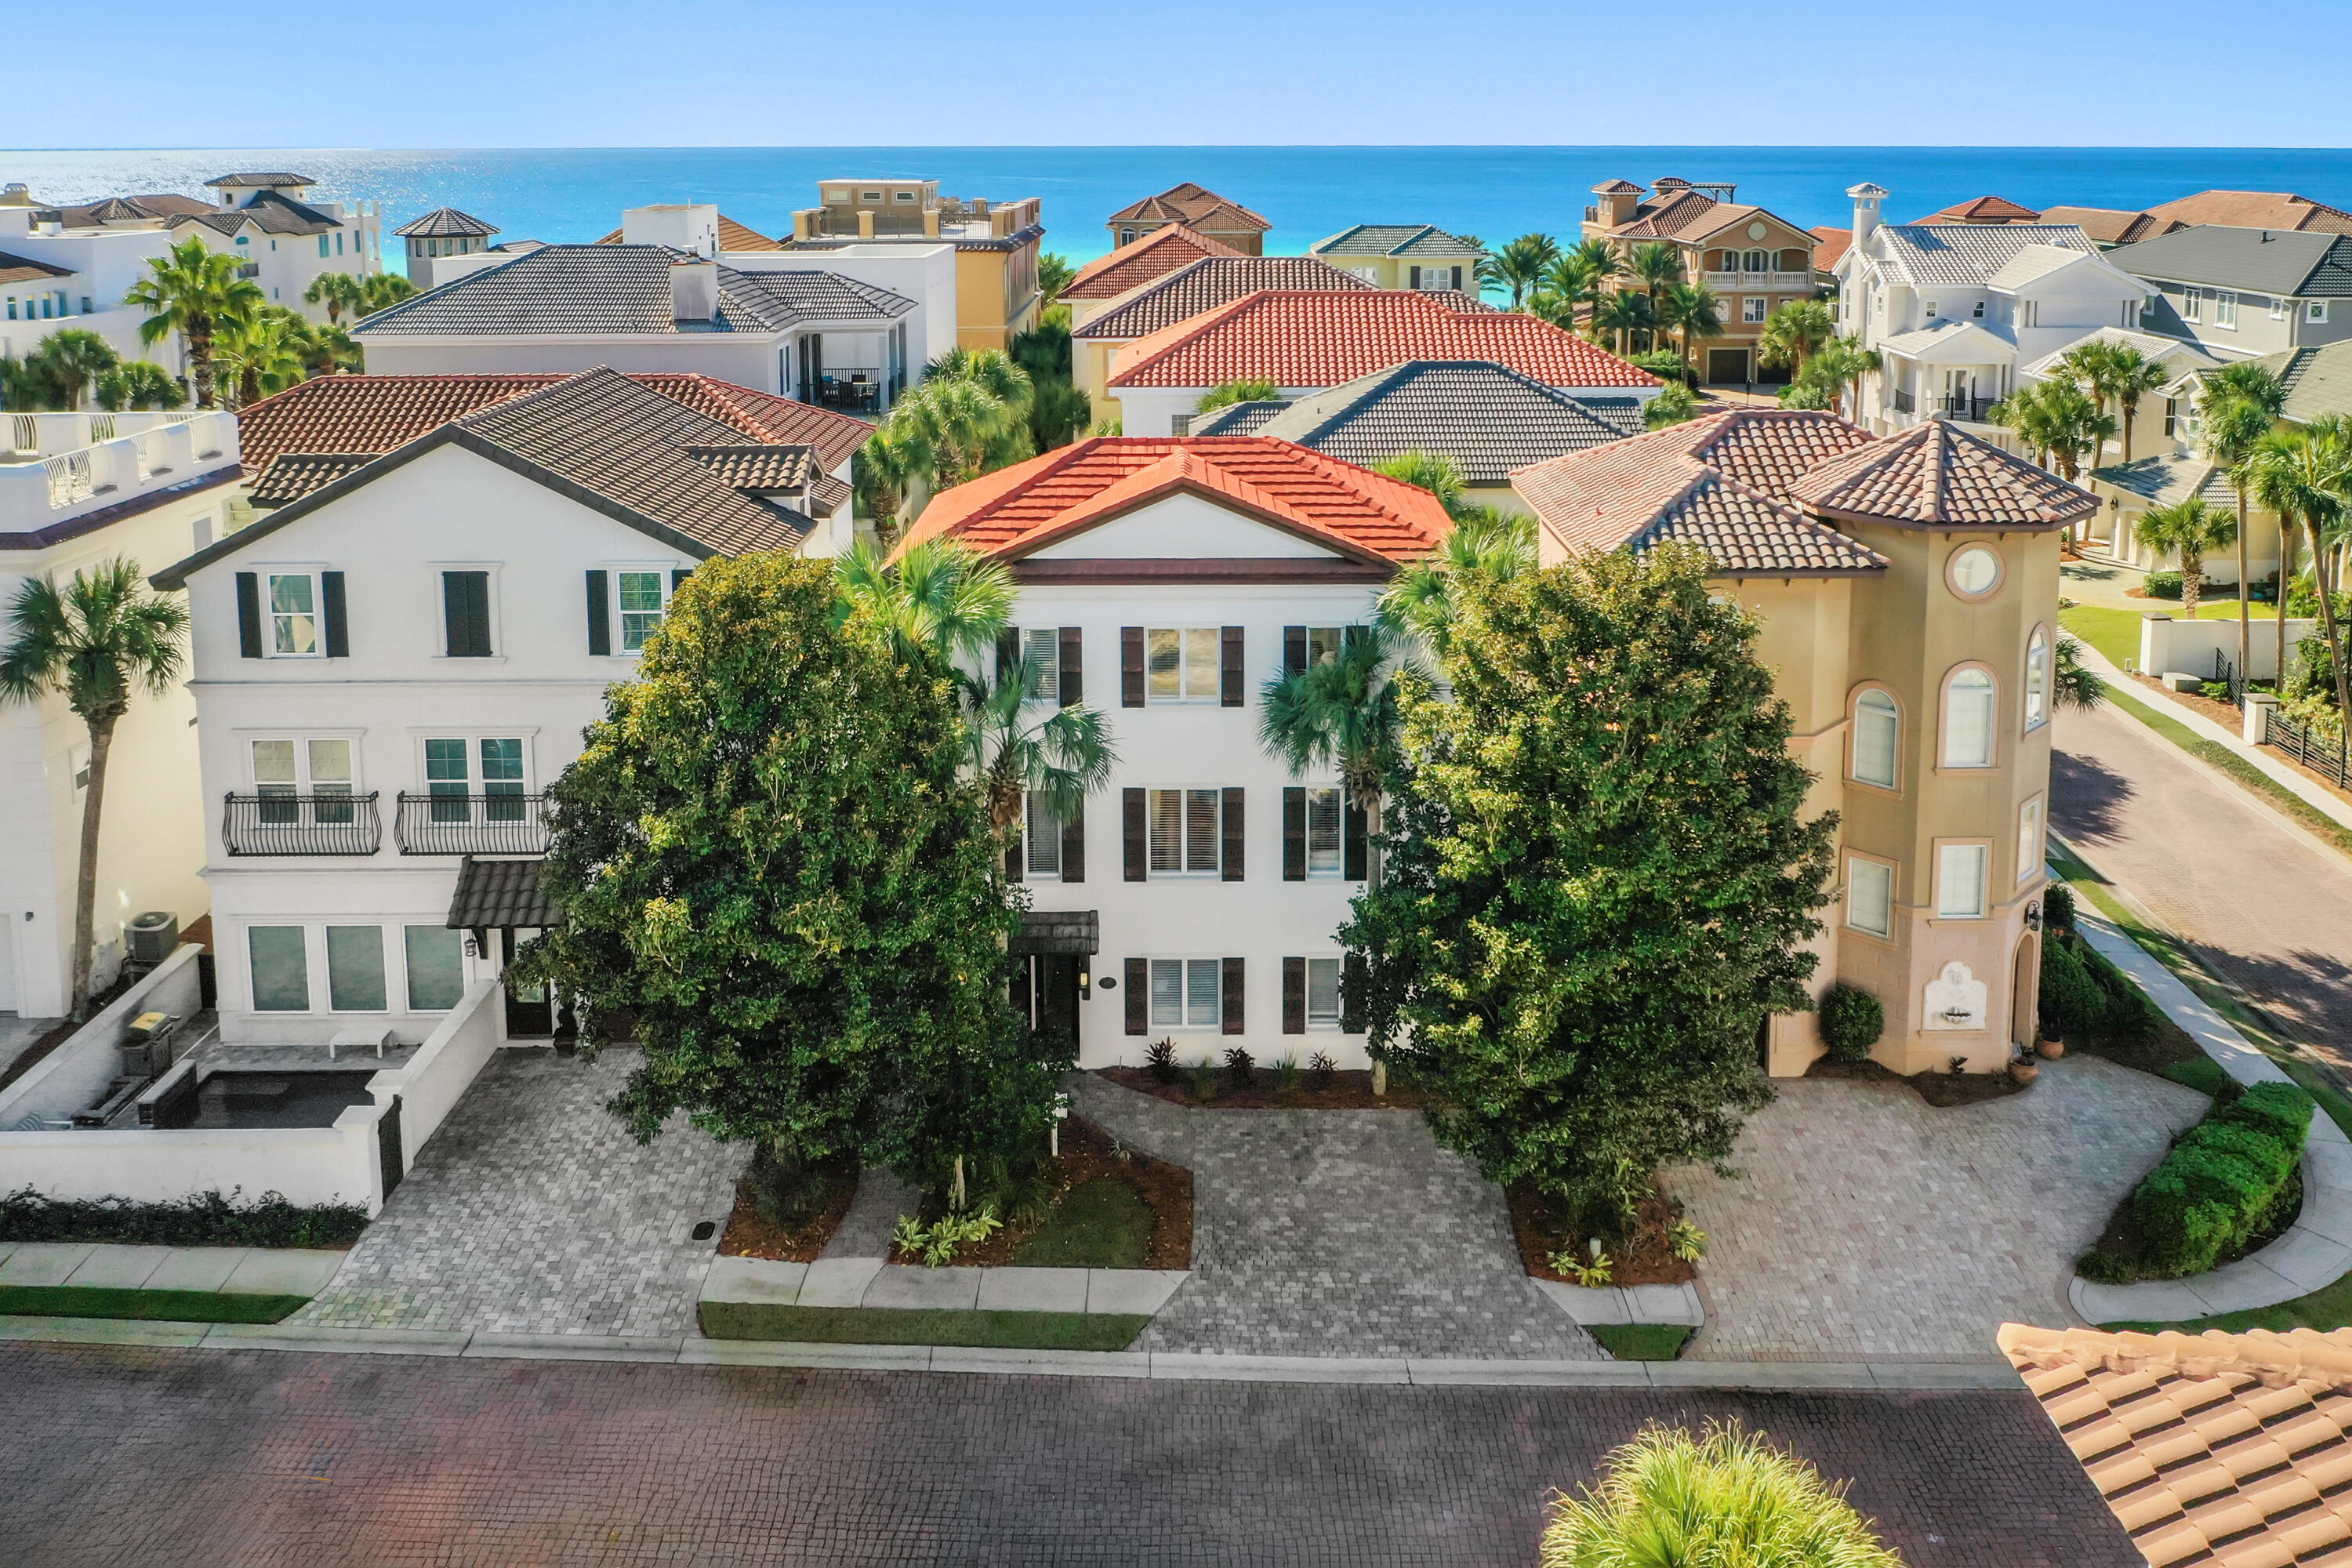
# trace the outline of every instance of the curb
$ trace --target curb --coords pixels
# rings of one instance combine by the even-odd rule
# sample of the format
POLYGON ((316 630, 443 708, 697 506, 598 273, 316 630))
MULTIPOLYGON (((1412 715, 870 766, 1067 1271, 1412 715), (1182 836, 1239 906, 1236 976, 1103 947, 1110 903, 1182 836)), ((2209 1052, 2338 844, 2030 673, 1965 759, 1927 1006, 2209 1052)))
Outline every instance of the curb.
POLYGON ((1287 1357, 1120 1352, 1013 1351, 952 1347, 833 1344, 709 1340, 696 1336, 646 1338, 284 1328, 58 1318, 0 1317, 0 1341, 124 1345, 207 1350, 263 1350, 332 1353, 421 1354, 469 1359, 593 1360, 660 1364, 1105 1377, 1154 1381, 1234 1381, 1428 1387, 1585 1387, 1779 1391, 2018 1390, 2017 1375, 2005 1359, 1994 1357, 1956 1362, 1675 1363, 1287 1357))

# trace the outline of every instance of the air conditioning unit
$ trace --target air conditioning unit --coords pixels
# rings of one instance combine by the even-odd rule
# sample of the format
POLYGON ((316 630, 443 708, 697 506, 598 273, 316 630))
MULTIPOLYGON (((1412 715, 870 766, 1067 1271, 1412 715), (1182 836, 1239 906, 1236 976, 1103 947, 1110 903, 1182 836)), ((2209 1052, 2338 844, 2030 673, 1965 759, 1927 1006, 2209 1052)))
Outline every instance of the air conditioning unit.
POLYGON ((159 965, 169 958, 180 940, 176 915, 169 911, 148 911, 125 923, 124 931, 130 963, 150 967, 159 965))

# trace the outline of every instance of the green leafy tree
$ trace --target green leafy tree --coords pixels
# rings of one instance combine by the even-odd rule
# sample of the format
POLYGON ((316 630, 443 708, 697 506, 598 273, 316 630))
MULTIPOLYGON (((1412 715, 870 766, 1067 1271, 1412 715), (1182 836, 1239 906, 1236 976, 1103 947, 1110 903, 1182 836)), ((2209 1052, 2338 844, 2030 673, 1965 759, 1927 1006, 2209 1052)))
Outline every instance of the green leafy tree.
POLYGON ((1028 374, 1033 387, 1028 419, 1033 448, 1041 453, 1069 443, 1092 419, 1090 399, 1073 384, 1069 309, 1058 306, 1045 310, 1038 327, 1013 338, 1008 356, 1028 374))
POLYGON ((1475 276, 1482 287, 1495 287, 1508 294, 1510 310, 1521 310, 1530 293, 1539 287, 1547 270, 1561 256, 1559 245, 1551 236, 1530 232, 1508 242, 1478 263, 1475 276))
POLYGON ((303 296, 306 303, 325 308, 330 324, 340 325, 344 313, 359 313, 365 298, 365 287, 362 277, 347 272, 322 272, 311 280, 303 296))
POLYGON ((21 357, 0 355, 0 407, 20 412, 65 411, 64 395, 48 363, 35 351, 21 357))
POLYGON ((1591 321, 1596 334, 1609 333, 1615 352, 1622 355, 1634 351, 1640 339, 1656 324, 1648 294, 1629 289, 1620 289, 1608 293, 1596 307, 1591 321))
POLYGON ((1697 398, 1688 386, 1679 382, 1669 382, 1657 395, 1643 406, 1644 428, 1655 430, 1695 418, 1698 411, 1697 398))
POLYGON ((1050 310, 1055 306, 1063 290, 1075 280, 1076 269, 1065 256, 1055 253, 1044 253, 1038 258, 1037 277, 1042 298, 1042 309, 1050 310))
POLYGON ((117 726, 138 691, 161 698, 179 681, 184 667, 187 611, 183 602, 150 594, 138 563, 120 556, 76 573, 63 588, 38 575, 21 580, 10 608, 5 649, 0 649, 0 701, 30 703, 58 692, 87 727, 89 752, 79 855, 74 938, 70 969, 72 1018, 87 1017, 90 990, 98 856, 109 756, 117 726))
POLYGON ((1195 413, 1204 414, 1242 403, 1279 400, 1280 389, 1276 382, 1265 378, 1246 378, 1224 383, 1203 393, 1196 405, 1195 413))
POLYGON ((1787 300, 1771 312, 1757 340, 1756 350, 1758 363, 1767 366, 1790 366, 1792 383, 1802 378, 1808 362, 1836 338, 1834 318, 1827 303, 1817 300, 1787 300))
POLYGON ((1712 600, 1705 552, 1676 543, 1643 555, 1601 552, 1501 583, 1459 583, 1441 668, 1453 690, 1446 701, 1414 670, 1398 676, 1402 737, 1391 781, 1386 879, 1359 898, 1342 940, 1363 965, 1360 998, 1375 1052, 1407 1062, 1436 1093, 1435 1132, 1496 1182, 1529 1181, 1587 1214, 1622 1224, 1624 1176, 1672 1162, 1726 1160, 1746 1113, 1770 1098, 1752 1043, 1762 1016, 1806 1010, 1816 910, 1828 901, 1835 817, 1801 817, 1811 775, 1787 751, 1793 721, 1756 648, 1757 624, 1737 606, 1712 600))
POLYGON ((707 562, 686 582, 631 681, 613 685, 580 758, 551 788, 547 885, 566 922, 530 944, 522 972, 584 1003, 583 1045, 599 1045, 606 1020, 630 1017, 646 1058, 612 1106, 643 1142, 677 1111, 721 1139, 755 1139, 788 1167, 844 1157, 888 1165, 928 1184, 971 1161, 1016 1156, 1044 1136, 1056 1068, 1022 1049, 1022 1027, 1005 1002, 1003 944, 1015 923, 980 791, 959 774, 964 739, 946 668, 844 605, 828 563, 771 554, 707 562))
POLYGON ((1653 1425, 1607 1456, 1601 1485, 1574 1499, 1562 1496, 1554 1500, 1539 1550, 1540 1568, 1904 1568, 1900 1557, 1881 1543, 1872 1528, 1809 1463, 1772 1448, 1762 1436, 1710 1423, 1701 1435, 1653 1425))
POLYGON ((251 316, 227 322, 215 335, 215 353, 221 375, 231 389, 231 406, 241 408, 308 378, 305 351, 308 341, 307 326, 296 313, 276 307, 263 307, 251 316))
MULTIPOLYGON (((2352 713, 2340 625, 2336 611, 2335 564, 2339 554, 2347 504, 2352 504, 2352 426, 2337 415, 2304 427, 2273 431, 2255 444, 2246 461, 2247 478, 2253 499, 2279 518, 2282 544, 2281 583, 2285 584, 2294 576, 2294 531, 2298 522, 2311 532, 2315 545, 2311 569, 2340 710, 2352 713)), ((2282 603, 2278 618, 2278 668, 2283 681, 2286 670, 2285 605, 2282 603)))
POLYGON ((1717 336, 1724 330, 1720 299, 1704 283, 1676 282, 1657 297, 1654 310, 1661 327, 1680 333, 1680 356, 1685 363, 1692 362, 1694 339, 1717 336))
MULTIPOLYGON (((2198 439, 2204 457, 2226 473, 2236 499, 2238 525, 2239 668, 2251 668, 2251 587, 2248 554, 2248 493, 2252 481, 2252 458, 2283 413, 2285 394, 2283 384, 2264 367, 2252 361, 2225 366, 2203 378, 2198 401, 2198 439)), ((2280 600, 2284 601, 2290 576, 2287 559, 2291 549, 2286 519, 2281 518, 2280 600)), ((2282 660, 2279 675, 2284 678, 2285 665, 2282 660)), ((2280 630, 2284 647, 2284 615, 2280 630)))
POLYGON ((238 265, 234 257, 210 250, 200 237, 192 236, 149 262, 149 273, 133 283, 124 295, 124 306, 151 312, 139 328, 142 343, 152 346, 178 331, 185 345, 194 400, 201 409, 215 406, 215 342, 216 335, 257 314, 266 301, 259 286, 237 276, 238 265))
POLYGON ((2181 501, 2148 510, 2138 521, 2135 532, 2141 545, 2160 553, 2177 553, 2182 574, 2184 616, 2196 620, 2201 600, 2204 558, 2208 552, 2226 546, 2236 538, 2237 525, 2232 517, 2211 507, 2200 498, 2192 496, 2181 501))
POLYGON ((163 367, 148 361, 130 361, 100 374, 92 395, 100 409, 113 412, 127 410, 174 410, 184 405, 187 398, 182 386, 163 367))
POLYGON ((1534 520, 1526 514, 1483 508, 1463 513, 1434 552, 1406 564, 1383 593, 1378 613, 1431 674, 1448 653, 1465 584, 1475 579, 1489 583, 1506 582, 1536 570, 1538 556, 1534 520))
POLYGON ((1664 322, 1663 298, 1668 289, 1685 280, 1685 272, 1681 248, 1670 241, 1651 239, 1633 247, 1626 258, 1626 272, 1630 282, 1638 285, 1649 299, 1651 318, 1654 321, 1664 322))
POLYGON ((371 274, 362 279, 357 310, 363 316, 390 307, 414 296, 418 290, 405 276, 385 273, 371 274))
POLYGON ((1881 370, 1879 351, 1864 347, 1856 335, 1833 338, 1807 357, 1780 397, 1785 406, 1844 411, 1848 417, 1859 417, 1862 377, 1881 370))

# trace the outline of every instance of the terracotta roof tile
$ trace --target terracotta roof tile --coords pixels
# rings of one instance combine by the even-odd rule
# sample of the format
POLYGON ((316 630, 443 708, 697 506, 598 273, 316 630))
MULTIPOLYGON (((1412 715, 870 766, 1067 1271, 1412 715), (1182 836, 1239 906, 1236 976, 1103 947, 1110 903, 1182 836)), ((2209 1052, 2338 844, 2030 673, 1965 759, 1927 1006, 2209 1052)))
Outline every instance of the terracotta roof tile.
POLYGON ((2176 219, 2158 217, 2149 213, 2082 206, 2060 205, 2045 209, 2042 216, 2044 222, 2079 226, 2094 241, 2109 246, 2134 243, 2191 226, 2176 219))
POLYGON ((1191 182, 1184 182, 1155 195, 1145 198, 1112 215, 1108 222, 1147 221, 1188 223, 1196 228, 1218 232, 1263 232, 1272 228, 1271 222, 1259 214, 1191 182))
POLYGON ((1434 547, 1451 528, 1451 519, 1431 493, 1284 441, 1250 437, 1101 437, 1076 443, 941 493, 925 510, 905 543, 944 534, 957 537, 987 552, 1018 556, 1161 494, 1185 489, 1213 496, 1360 560, 1393 563, 1414 559, 1434 547))
POLYGON ((2352 214, 2295 194, 2210 190, 2147 208, 2149 216, 2186 226, 2217 225, 2352 234, 2352 214))
POLYGON ((1083 265, 1059 298, 1083 300, 1111 299, 1205 257, 1235 257, 1244 253, 1179 224, 1162 227, 1083 265))
POLYGON ((1940 419, 1924 423, 1815 467, 1788 487, 1792 499, 1826 515, 1885 521, 1915 526, 2032 528, 2063 526, 2097 510, 2097 498, 2015 455, 1940 419))
POLYGON ((813 450, 807 447, 767 444, 697 444, 681 447, 687 456, 705 464, 720 481, 740 491, 768 492, 800 489, 810 482, 814 471, 813 450))
POLYGON ((1073 332, 1074 338, 1094 341, 1127 342, 1148 335, 1263 289, 1368 290, 1375 286, 1315 257, 1259 258, 1228 254, 1201 258, 1136 287, 1073 332))
POLYGON ((2017 222, 2032 223, 2040 220, 2043 215, 2002 197, 1989 195, 1954 205, 1917 221, 1930 224, 1951 223, 1996 224, 2017 222))
POLYGON ((285 452, 260 467, 249 484, 248 499, 256 508, 266 509, 285 505, 373 461, 376 453, 305 453, 285 452))
POLYGON ((1853 236, 1851 228, 1830 226, 1816 226, 1809 231, 1815 240, 1813 264, 1816 270, 1825 272, 1833 268, 1851 246, 1853 236))
POLYGON ((1485 360, 1501 363, 1549 386, 1641 388, 1659 385, 1657 379, 1580 338, 1532 316, 1497 311, 1463 311, 1408 290, 1263 291, 1138 340, 1121 349, 1108 387, 1213 387, 1233 380, 1265 377, 1284 387, 1314 388, 1335 385, 1409 360, 1485 360))

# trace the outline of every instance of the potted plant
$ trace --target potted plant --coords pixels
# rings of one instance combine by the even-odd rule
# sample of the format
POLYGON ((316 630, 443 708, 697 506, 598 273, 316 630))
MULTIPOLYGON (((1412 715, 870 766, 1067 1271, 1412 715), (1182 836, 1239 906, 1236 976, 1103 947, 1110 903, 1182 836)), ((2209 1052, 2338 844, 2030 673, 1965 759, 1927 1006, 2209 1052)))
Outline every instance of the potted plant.
POLYGON ((2012 1081, 2021 1087, 2029 1086, 2037 1079, 2040 1068, 2033 1056, 2019 1047, 2010 1063, 2008 1073, 2012 1081))
POLYGON ((2053 1037, 2045 1037, 2037 1039, 2033 1047, 2034 1053, 2042 1059, 2053 1060, 2062 1058, 2065 1048, 2063 1040, 2053 1037))

